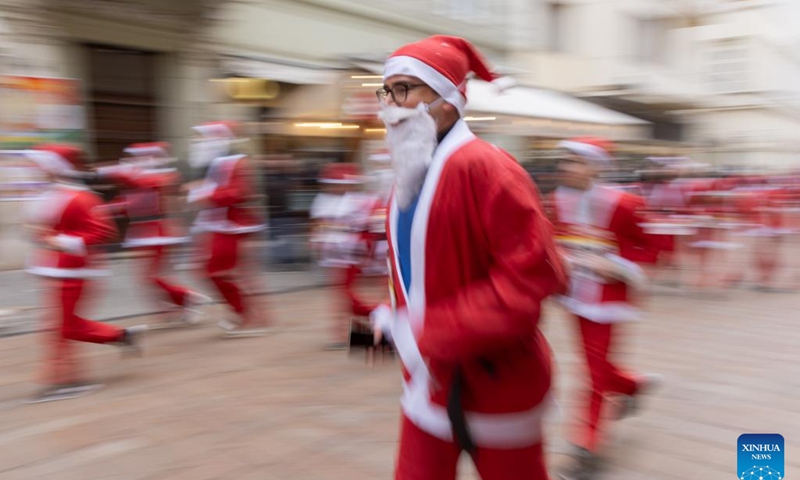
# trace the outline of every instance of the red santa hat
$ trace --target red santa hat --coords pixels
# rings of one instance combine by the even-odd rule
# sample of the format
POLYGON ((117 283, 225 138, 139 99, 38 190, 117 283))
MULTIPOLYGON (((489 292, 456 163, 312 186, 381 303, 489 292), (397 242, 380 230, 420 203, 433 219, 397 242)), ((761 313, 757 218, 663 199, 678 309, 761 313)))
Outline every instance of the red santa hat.
POLYGON ((235 140, 239 135, 240 127, 237 123, 228 121, 216 121, 214 122, 209 122, 193 127, 194 132, 195 131, 205 138, 210 139, 220 139, 235 140))
POLYGON ((383 74, 384 80, 395 75, 404 75, 418 78, 430 87, 447 102, 455 106, 462 116, 467 102, 466 87, 469 73, 474 73, 478 78, 494 84, 502 89, 513 86, 513 79, 501 77, 492 71, 476 48, 468 41, 462 38, 452 36, 437 35, 400 47, 386 61, 383 74))
POLYGON ((170 144, 166 142, 152 142, 148 143, 136 143, 131 145, 124 149, 124 152, 132 156, 141 157, 148 157, 167 158, 170 146, 170 144))
POLYGON ((319 183, 331 184, 348 184, 352 185, 364 183, 357 165, 350 163, 329 163, 322 169, 319 180, 319 183))
POLYGON ((610 164, 613 159, 610 153, 613 148, 613 144, 608 140, 596 137, 580 137, 560 142, 558 146, 567 150, 591 162, 606 165, 610 164))
POLYGON ((68 176, 75 173, 81 169, 83 164, 83 153, 81 149, 72 145, 60 144, 39 145, 32 150, 25 151, 25 156, 36 163, 39 167, 55 175, 68 176))

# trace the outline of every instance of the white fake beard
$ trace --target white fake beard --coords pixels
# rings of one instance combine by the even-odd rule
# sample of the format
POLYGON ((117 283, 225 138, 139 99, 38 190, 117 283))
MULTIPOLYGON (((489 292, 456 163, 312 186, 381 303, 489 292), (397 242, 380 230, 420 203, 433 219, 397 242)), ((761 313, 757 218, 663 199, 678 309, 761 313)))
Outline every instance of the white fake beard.
POLYGON ((435 121, 421 103, 416 109, 412 109, 393 106, 386 106, 382 108, 381 117, 386 125, 387 131, 386 137, 391 156, 393 168, 395 175, 395 194, 398 207, 404 209, 409 207, 421 190, 437 144, 437 134, 435 121))
POLYGON ((227 155, 230 147, 230 142, 223 139, 219 140, 202 140, 194 142, 190 144, 189 165, 195 168, 203 168, 209 165, 215 158, 227 155))

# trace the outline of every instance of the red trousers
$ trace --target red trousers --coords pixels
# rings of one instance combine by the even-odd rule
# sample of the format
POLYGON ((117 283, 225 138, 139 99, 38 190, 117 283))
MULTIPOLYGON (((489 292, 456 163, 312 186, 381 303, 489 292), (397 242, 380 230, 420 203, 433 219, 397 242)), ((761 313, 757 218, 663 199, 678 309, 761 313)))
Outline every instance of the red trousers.
POLYGON ((634 395, 637 389, 637 381, 630 375, 621 370, 610 361, 609 355, 616 328, 614 324, 600 324, 578 316, 581 336, 591 382, 591 390, 585 423, 581 429, 578 444, 592 452, 597 449, 601 434, 601 416, 606 394, 634 395))
POLYGON ((106 323, 87 320, 78 316, 76 310, 83 296, 86 281, 82 279, 65 279, 52 281, 52 291, 57 303, 55 320, 45 333, 45 360, 43 378, 43 384, 60 384, 73 383, 81 380, 73 342, 83 342, 103 344, 119 341, 123 335, 124 330, 106 323))
POLYGON ((186 297, 190 290, 179 285, 169 282, 161 275, 163 266, 168 257, 168 247, 161 245, 142 248, 148 254, 143 261, 145 269, 144 274, 145 282, 152 285, 164 292, 169 300, 174 304, 180 306, 184 306, 186 297))
POLYGON ((209 255, 206 270, 209 279, 215 286, 225 301, 240 317, 242 321, 241 326, 250 325, 254 323, 260 323, 260 313, 253 309, 250 301, 246 295, 245 286, 253 280, 252 275, 247 273, 251 265, 247 265, 248 261, 244 256, 244 245, 247 235, 215 233, 211 233, 209 241, 209 255))
MULTIPOLYGON (((441 440, 423 432, 403 415, 399 451, 395 476, 395 480, 455 480, 457 475, 457 464, 461 451, 454 443, 441 440)), ((482 480, 549 480, 545 462, 542 443, 519 449, 495 449, 479 448, 474 459, 476 468, 482 480)))

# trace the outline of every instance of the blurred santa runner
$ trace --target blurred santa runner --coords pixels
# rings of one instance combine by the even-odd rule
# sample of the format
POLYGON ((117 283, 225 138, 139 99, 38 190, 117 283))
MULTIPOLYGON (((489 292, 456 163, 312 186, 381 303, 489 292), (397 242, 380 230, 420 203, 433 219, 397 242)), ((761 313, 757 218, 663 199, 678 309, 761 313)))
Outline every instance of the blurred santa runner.
POLYGON ((209 298, 169 279, 165 272, 168 268, 170 247, 190 241, 188 237, 178 235, 178 229, 170 218, 170 199, 176 195, 181 182, 181 177, 177 170, 168 166, 174 159, 169 156, 169 145, 165 142, 132 144, 123 151, 128 155, 121 159, 118 164, 97 169, 99 178, 118 184, 123 193, 107 207, 115 213, 125 215, 129 221, 123 247, 142 252, 143 281, 172 309, 180 311, 182 316, 174 321, 163 322, 160 326, 195 325, 199 322, 200 306, 208 302, 209 298))
POLYGON ((365 299, 359 280, 367 276, 385 277, 386 273, 385 197, 372 192, 363 191, 367 179, 354 163, 332 163, 325 166, 320 175, 319 182, 324 188, 311 205, 312 234, 311 239, 312 248, 316 253, 320 266, 324 268, 332 289, 330 316, 330 343, 325 347, 330 350, 342 350, 347 349, 351 316, 368 316, 376 305, 365 299))

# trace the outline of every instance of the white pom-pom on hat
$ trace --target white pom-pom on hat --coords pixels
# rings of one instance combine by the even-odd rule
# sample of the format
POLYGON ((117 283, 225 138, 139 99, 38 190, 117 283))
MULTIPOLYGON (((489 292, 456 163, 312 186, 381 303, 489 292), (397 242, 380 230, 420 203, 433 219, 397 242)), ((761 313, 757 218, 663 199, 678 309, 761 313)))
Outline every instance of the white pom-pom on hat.
POLYGON ((491 84, 501 92, 505 91, 517 85, 517 83, 515 79, 511 77, 507 76, 503 76, 495 79, 491 81, 491 84))

